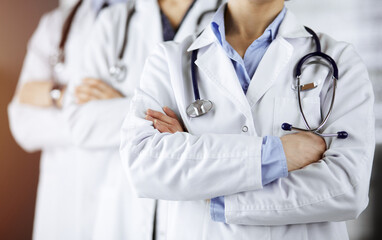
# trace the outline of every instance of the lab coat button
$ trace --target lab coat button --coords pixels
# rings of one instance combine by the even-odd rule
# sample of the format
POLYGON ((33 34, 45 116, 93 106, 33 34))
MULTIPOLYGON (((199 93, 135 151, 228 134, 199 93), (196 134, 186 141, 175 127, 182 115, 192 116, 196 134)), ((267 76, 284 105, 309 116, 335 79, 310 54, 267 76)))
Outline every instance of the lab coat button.
POLYGON ((243 126, 242 131, 243 132, 248 132, 248 127, 247 126, 243 126))

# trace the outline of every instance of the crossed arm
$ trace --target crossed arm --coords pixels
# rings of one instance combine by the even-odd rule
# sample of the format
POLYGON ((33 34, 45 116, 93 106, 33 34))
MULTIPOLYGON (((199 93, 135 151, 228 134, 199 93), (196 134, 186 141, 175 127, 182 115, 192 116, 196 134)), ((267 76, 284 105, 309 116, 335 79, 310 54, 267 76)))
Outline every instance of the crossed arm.
MULTIPOLYGON (((312 163, 319 161, 322 157, 326 149, 326 145, 323 139, 315 134, 311 133, 301 132, 299 133, 291 134, 281 137, 281 139, 285 153, 287 159, 288 171, 293 171, 304 167, 312 163)), ((168 133, 185 132, 183 125, 174 112, 168 107, 163 108, 164 113, 150 109, 147 110, 146 120, 152 121, 154 126, 159 132, 163 133, 167 132, 168 133)))
MULTIPOLYGON (((342 89, 337 94, 337 102, 341 102, 340 107, 336 108, 323 130, 330 132, 342 129, 352 132, 348 140, 326 139, 327 149, 323 155, 318 149, 321 145, 314 135, 301 133, 288 135, 281 138, 288 162, 289 176, 262 187, 258 184, 260 155, 257 151, 262 147, 256 137, 250 137, 222 134, 204 134, 197 136, 183 132, 181 123, 176 123, 174 114, 162 107, 167 105, 176 110, 175 100, 172 96, 173 89, 168 80, 167 66, 162 66, 166 61, 162 59, 163 53, 159 52, 147 61, 146 68, 155 68, 155 90, 150 84, 153 77, 148 69, 142 76, 141 91, 138 90, 122 129, 121 157, 132 183, 140 197, 144 197, 174 200, 197 200, 225 196, 225 210, 227 223, 250 225, 279 225, 349 220, 358 216, 366 206, 368 201, 367 196, 374 145, 373 128, 373 94, 366 70, 352 48, 348 46, 337 61, 341 66, 345 63, 352 68, 344 69, 337 87, 342 89), (312 158, 319 156, 320 160, 301 169, 301 161, 296 161, 302 154, 308 156, 310 152, 312 158), (361 81, 352 81, 356 75, 361 81), (354 92, 359 94, 354 98, 354 92)), ((330 105, 324 101, 322 112, 330 105)))

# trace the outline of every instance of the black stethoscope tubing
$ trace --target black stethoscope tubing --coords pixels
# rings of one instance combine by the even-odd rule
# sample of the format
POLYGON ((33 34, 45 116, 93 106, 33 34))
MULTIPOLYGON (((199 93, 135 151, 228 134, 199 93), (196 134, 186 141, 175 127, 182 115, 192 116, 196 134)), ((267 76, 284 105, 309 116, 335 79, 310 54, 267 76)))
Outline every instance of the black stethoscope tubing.
POLYGON ((72 27, 75 16, 83 2, 83 0, 79 0, 70 12, 63 25, 63 26, 61 34, 61 38, 59 42, 58 49, 57 53, 52 56, 50 60, 53 67, 55 67, 58 65, 64 64, 65 62, 65 49, 69 34, 72 27))
MULTIPOLYGON (((294 127, 292 124, 287 123, 283 123, 281 127, 283 130, 288 131, 294 130, 299 131, 306 131, 314 133, 323 137, 336 137, 342 139, 348 138, 348 134, 346 131, 342 131, 335 133, 324 134, 319 132, 327 122, 330 115, 331 115, 334 104, 336 93, 337 82, 338 78, 338 68, 336 63, 333 58, 326 54, 321 51, 321 46, 320 41, 316 33, 311 29, 305 26, 305 28, 312 36, 315 42, 316 47, 316 51, 306 55, 300 59, 296 66, 295 72, 295 76, 297 80, 297 89, 299 109, 302 117, 305 123, 306 129, 294 127), (332 100, 328 111, 324 118, 317 128, 311 128, 307 120, 303 110, 301 99, 301 89, 300 80, 302 72, 302 68, 307 60, 313 57, 319 57, 327 61, 331 65, 333 72, 332 81, 333 79, 333 91, 332 100)), ((191 71, 192 83, 194 95, 194 102, 189 105, 186 110, 189 117, 197 117, 201 116, 205 114, 212 109, 212 102, 208 100, 201 100, 198 85, 197 77, 196 62, 198 51, 197 49, 192 51, 191 60, 191 71), (209 110, 206 106, 210 106, 209 110)))
MULTIPOLYGON (((128 42, 128 34, 130 22, 132 17, 135 13, 135 3, 133 3, 128 5, 128 14, 126 20, 124 33, 124 37, 122 45, 120 51, 118 55, 117 63, 114 67, 115 71, 118 67, 122 69, 119 71, 123 71, 122 68, 126 68, 125 64, 120 64, 123 60, 125 52, 128 42)), ((203 19, 207 14, 215 12, 219 7, 222 4, 223 0, 218 0, 215 8, 213 9, 207 10, 202 13, 199 17, 197 21, 197 25, 196 29, 198 29, 203 19)), ((123 81, 125 79, 123 79, 119 81, 123 81)), ((118 79, 118 77, 115 78, 118 79)))

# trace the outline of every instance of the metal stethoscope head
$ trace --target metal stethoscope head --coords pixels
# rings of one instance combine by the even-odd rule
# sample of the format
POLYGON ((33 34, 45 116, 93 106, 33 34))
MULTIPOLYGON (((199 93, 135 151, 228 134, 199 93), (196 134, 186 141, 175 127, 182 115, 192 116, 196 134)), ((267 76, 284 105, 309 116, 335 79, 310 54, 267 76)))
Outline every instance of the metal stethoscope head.
POLYGON ((192 103, 187 107, 186 111, 188 116, 193 118, 201 116, 205 114, 210 111, 213 107, 213 103, 210 101, 208 100, 198 99, 192 103))
POLYGON ((109 68, 109 72, 110 76, 114 78, 117 82, 122 82, 126 79, 127 73, 127 66, 123 62, 119 60, 117 63, 109 68))
POLYGON ((213 107, 213 103, 209 100, 200 99, 200 95, 197 80, 196 65, 195 61, 198 53, 198 50, 194 50, 192 53, 191 62, 191 68, 192 82, 194 94, 194 97, 195 101, 190 104, 187 108, 186 111, 188 116, 192 118, 200 117, 201 116, 209 112, 213 107))
POLYGON ((293 130, 311 132, 316 134, 322 137, 336 137, 340 139, 345 139, 348 137, 348 133, 345 131, 340 131, 336 133, 320 133, 320 131, 324 126, 327 122, 329 117, 331 114, 333 109, 336 91, 337 86, 338 74, 338 68, 336 63, 330 56, 325 54, 321 52, 321 47, 319 39, 315 32, 309 28, 305 27, 308 32, 312 35, 315 41, 317 50, 316 52, 310 53, 303 57, 298 63, 296 68, 296 72, 297 86, 296 84, 298 99, 299 109, 304 122, 306 128, 301 128, 295 127, 291 124, 287 123, 283 123, 281 127, 284 131, 289 131, 293 130), (321 122, 318 127, 312 128, 309 124, 304 113, 302 105, 301 96, 301 91, 311 90, 317 86, 316 84, 312 83, 301 85, 300 80, 301 80, 302 68, 305 62, 312 57, 318 57, 325 60, 331 65, 333 72, 333 76, 331 77, 333 84, 333 92, 331 101, 329 109, 324 118, 321 122))

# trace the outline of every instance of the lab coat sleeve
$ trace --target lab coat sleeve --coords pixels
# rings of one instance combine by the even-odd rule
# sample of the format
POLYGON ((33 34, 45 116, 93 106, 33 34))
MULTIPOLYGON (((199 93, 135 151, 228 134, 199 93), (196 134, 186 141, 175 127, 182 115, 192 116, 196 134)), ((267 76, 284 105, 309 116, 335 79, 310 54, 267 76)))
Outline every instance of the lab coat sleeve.
POLYGON ((227 193, 234 193, 262 188, 261 175, 261 152, 262 138, 258 137, 229 134, 204 134, 196 136, 185 132, 178 132, 174 134, 161 133, 154 129, 152 122, 145 120, 147 109, 162 111, 162 107, 167 106, 179 113, 174 97, 174 93, 170 81, 170 75, 162 44, 153 56, 149 57, 146 63, 141 80, 141 88, 137 90, 130 106, 130 110, 123 124, 121 135, 122 141, 120 151, 124 168, 139 197, 169 200, 200 200, 220 196, 227 193))
MULTIPOLYGON (((266 186, 262 190, 245 192, 231 195, 225 197, 225 214, 227 223, 232 224, 257 225, 281 225, 348 220, 356 218, 364 210, 368 203, 368 194, 374 149, 375 145, 373 103, 374 99, 373 92, 366 68, 351 46, 347 46, 337 61, 340 71, 336 96, 336 100, 332 114, 323 132, 332 132, 345 131, 349 132, 349 137, 344 140, 333 138, 326 138, 328 149, 325 153, 323 159, 300 170, 291 172, 287 178, 282 178, 266 186)), ((323 100, 323 114, 327 111, 330 104, 332 92, 328 92, 328 97, 323 100)))
MULTIPOLYGON (((116 25, 115 23, 119 16, 111 16, 112 11, 105 9, 100 14, 95 24, 84 50, 83 65, 80 69, 75 79, 69 85, 69 92, 66 101, 65 114, 68 121, 71 139, 74 144, 83 148, 96 149, 113 147, 118 149, 120 142, 120 129, 129 108, 130 99, 128 95, 124 98, 108 100, 99 100, 93 101, 80 105, 75 102, 74 89, 82 83, 83 78, 90 77, 106 81, 110 78, 108 68, 117 57, 113 55, 116 55, 121 44, 118 42, 112 42, 119 40, 121 36, 115 37, 116 33, 120 32, 118 23, 121 24, 125 21, 118 21, 116 25)), ((126 19, 121 17, 120 19, 126 19)))
POLYGON ((59 25, 57 24, 59 11, 55 11, 43 16, 34 34, 29 42, 26 56, 16 92, 15 96, 8 107, 8 112, 10 127, 12 133, 15 139, 22 148, 27 151, 34 151, 46 148, 60 146, 65 146, 69 144, 69 137, 65 120, 61 111, 55 108, 41 108, 19 103, 17 97, 18 89, 25 83, 29 81, 49 81, 51 76, 51 71, 49 61, 52 46, 50 40, 53 31, 58 31, 52 27, 59 25))

